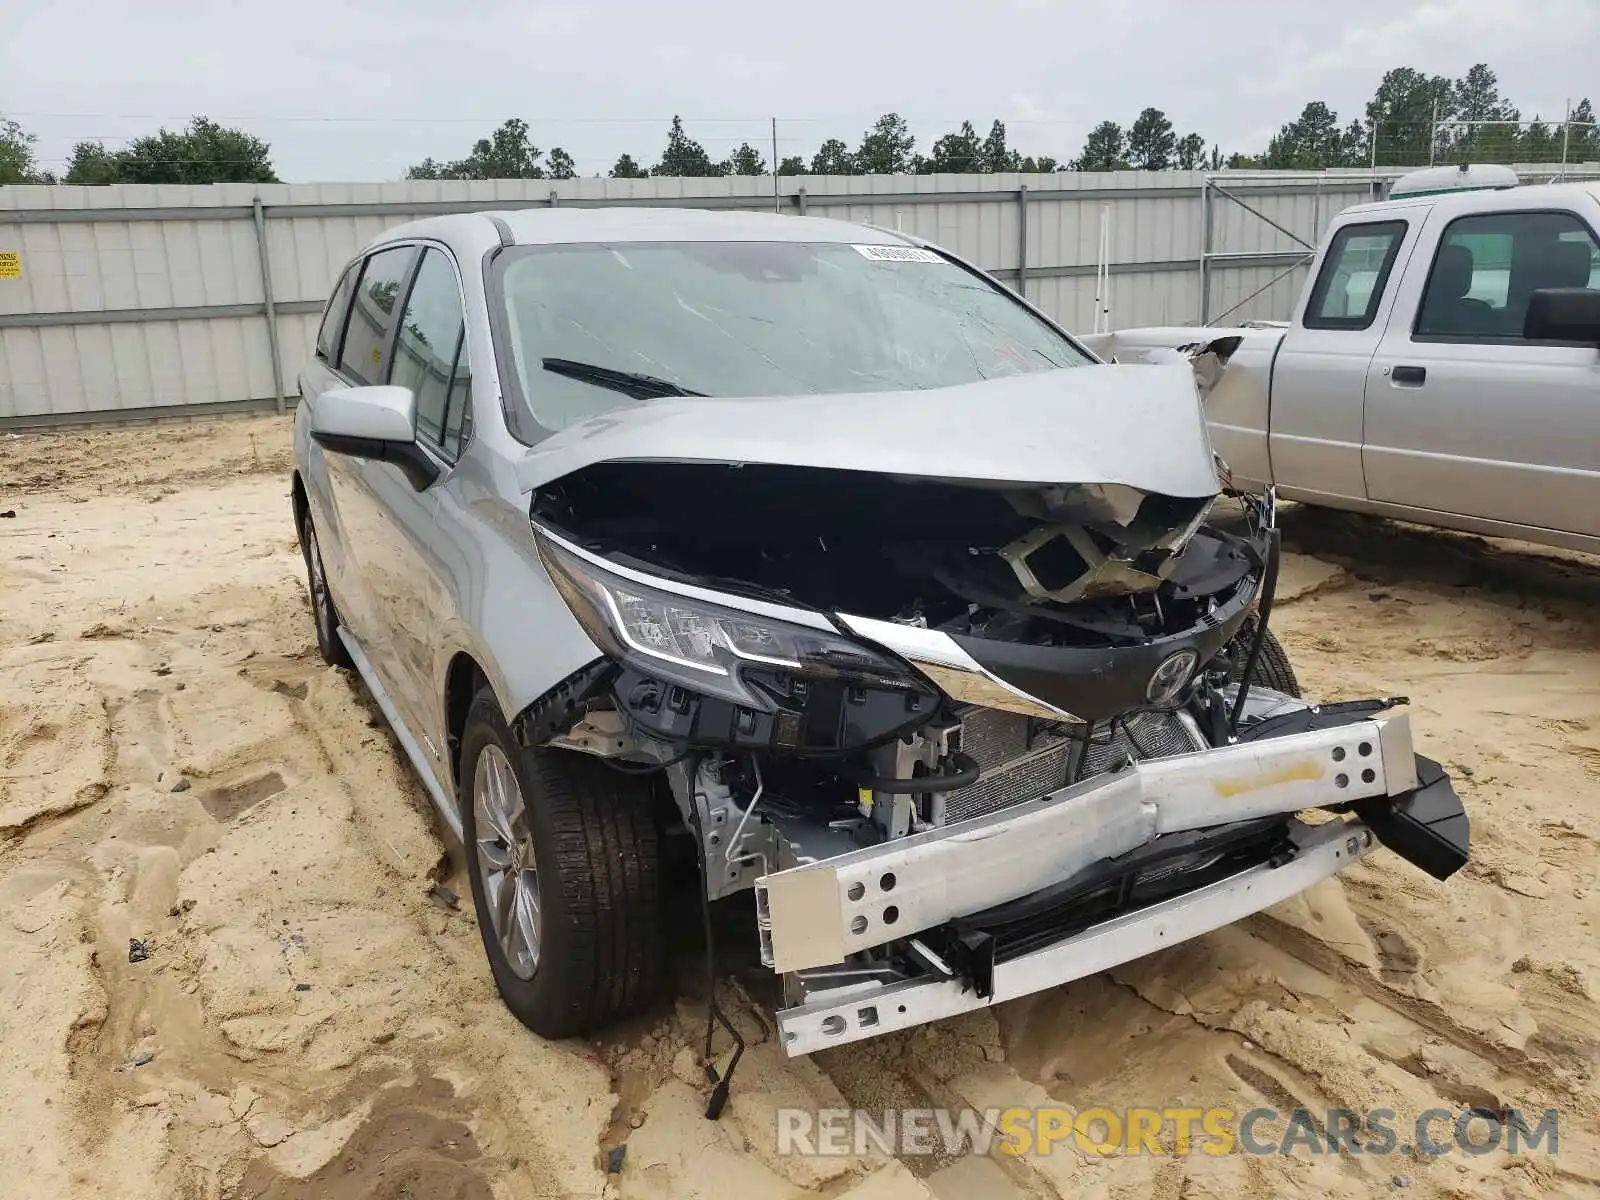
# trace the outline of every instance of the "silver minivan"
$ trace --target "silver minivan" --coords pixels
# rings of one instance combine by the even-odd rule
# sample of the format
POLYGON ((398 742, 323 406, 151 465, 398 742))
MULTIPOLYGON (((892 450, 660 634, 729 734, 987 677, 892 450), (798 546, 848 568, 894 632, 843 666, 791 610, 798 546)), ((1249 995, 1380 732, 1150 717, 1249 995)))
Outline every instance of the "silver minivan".
MULTIPOLYGON (((1413 751, 1408 721, 1392 699, 1312 706, 1268 627, 1279 550, 1272 495, 1242 495, 1244 528, 1209 521, 1222 490, 1192 367, 1105 365, 1023 299, 937 246, 861 225, 759 214, 564 209, 429 219, 379 237, 346 269, 326 309, 296 415, 293 499, 323 657, 359 670, 449 826, 462 840, 483 943, 501 997, 530 1028, 552 1038, 590 1030, 648 1002, 663 980, 667 888, 677 845, 704 907, 710 1021, 719 1020, 710 903, 736 895, 753 904, 753 955, 782 987, 781 1044, 796 1055, 955 1014, 1084 975, 1238 919, 1347 867, 1381 842, 1442 879, 1466 861, 1468 821, 1442 770, 1413 751)), ((712 1065, 707 1036, 715 1111, 733 1064, 712 1065)))

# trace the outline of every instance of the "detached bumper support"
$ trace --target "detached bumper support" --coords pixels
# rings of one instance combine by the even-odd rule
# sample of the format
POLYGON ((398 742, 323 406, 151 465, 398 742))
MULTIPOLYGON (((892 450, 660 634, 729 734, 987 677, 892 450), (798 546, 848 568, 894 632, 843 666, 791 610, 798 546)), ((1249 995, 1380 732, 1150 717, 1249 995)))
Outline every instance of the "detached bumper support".
POLYGON ((1437 762, 1417 755, 1418 789, 1389 801, 1362 801, 1355 806, 1358 814, 1370 825, 1381 843, 1437 879, 1445 880, 1467 863, 1469 840, 1469 819, 1448 777, 1437 762))
POLYGON ((1363 806, 1403 855, 1408 845, 1441 866, 1448 856, 1436 844, 1448 832, 1448 814, 1412 797, 1404 815, 1389 817, 1395 798, 1422 795, 1406 716, 1351 716, 1348 722, 1181 756, 1147 761, 972 820, 765 876, 755 884, 763 957, 779 973, 839 963, 847 956, 1037 892, 1104 859, 1116 858, 1162 835, 1318 808, 1363 806))

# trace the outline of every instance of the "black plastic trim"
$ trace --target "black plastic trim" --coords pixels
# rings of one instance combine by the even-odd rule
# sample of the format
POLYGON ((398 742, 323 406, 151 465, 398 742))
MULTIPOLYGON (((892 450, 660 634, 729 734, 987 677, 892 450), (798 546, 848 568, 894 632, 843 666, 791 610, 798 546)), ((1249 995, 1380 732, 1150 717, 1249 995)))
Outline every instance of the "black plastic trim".
POLYGON ((1436 761, 1417 755, 1416 760, 1419 788, 1401 796, 1357 802, 1356 814, 1369 825, 1382 844, 1438 880, 1446 880, 1466 865, 1469 856, 1470 820, 1447 775, 1436 761))
POLYGON ((1147 689, 1152 674, 1163 660, 1182 649, 1195 649, 1200 666, 1210 661, 1234 636, 1246 618, 1257 587, 1248 580, 1212 614, 1189 629, 1132 646, 1052 647, 1015 643, 956 634, 949 635, 986 670, 1017 689, 1086 721, 1100 721, 1148 706, 1147 689))
POLYGON ((516 742, 525 749, 542 745, 566 730, 590 709, 618 668, 609 658, 599 658, 568 676, 512 718, 509 725, 516 742))
POLYGON ((323 433, 312 430, 311 438, 328 451, 365 459, 387 462, 396 466, 418 492, 432 485, 443 474, 443 469, 435 459, 413 441, 375 439, 323 433))

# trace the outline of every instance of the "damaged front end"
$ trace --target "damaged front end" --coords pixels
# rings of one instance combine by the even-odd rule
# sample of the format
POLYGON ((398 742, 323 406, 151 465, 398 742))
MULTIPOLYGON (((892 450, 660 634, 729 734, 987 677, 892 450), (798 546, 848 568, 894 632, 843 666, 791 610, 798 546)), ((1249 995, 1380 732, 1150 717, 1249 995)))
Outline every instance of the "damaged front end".
POLYGON ((754 890, 762 961, 783 977, 788 1006, 777 1015, 786 1051, 797 1055, 921 1023, 1081 977, 1233 921, 1301 891, 1383 843, 1441 879, 1465 863, 1467 819, 1441 770, 1413 753, 1408 722, 1387 699, 1319 707, 1246 680, 1266 634, 1278 544, 1271 498, 1237 497, 1237 519, 1212 521, 1218 487, 1176 495, 1118 480, 1041 484, 766 463, 600 460, 533 489, 532 526, 549 577, 603 657, 523 730, 524 739, 667 769, 686 825, 697 836, 707 898, 754 890))

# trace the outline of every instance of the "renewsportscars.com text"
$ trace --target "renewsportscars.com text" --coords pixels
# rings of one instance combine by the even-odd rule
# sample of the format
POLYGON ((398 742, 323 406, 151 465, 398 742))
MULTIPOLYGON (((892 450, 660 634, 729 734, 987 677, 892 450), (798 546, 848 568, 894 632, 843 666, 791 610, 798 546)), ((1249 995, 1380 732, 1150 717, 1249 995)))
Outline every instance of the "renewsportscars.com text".
POLYGON ((1094 1154, 1214 1155, 1337 1154, 1421 1154, 1558 1153, 1558 1110, 1547 1109, 1531 1117, 1514 1110, 1426 1110, 1406 1121, 1390 1109, 1356 1110, 1336 1108, 1327 1111, 1182 1107, 1077 1110, 1049 1106, 1037 1108, 975 1109, 778 1109, 776 1149, 779 1155, 844 1156, 880 1153, 896 1155, 1043 1154, 1063 1150, 1094 1154))

